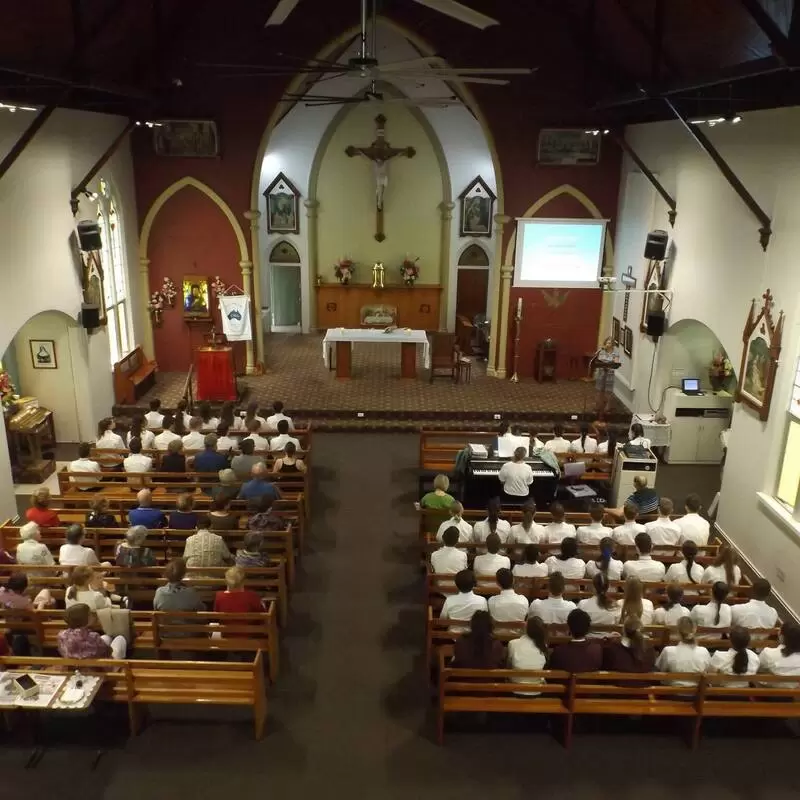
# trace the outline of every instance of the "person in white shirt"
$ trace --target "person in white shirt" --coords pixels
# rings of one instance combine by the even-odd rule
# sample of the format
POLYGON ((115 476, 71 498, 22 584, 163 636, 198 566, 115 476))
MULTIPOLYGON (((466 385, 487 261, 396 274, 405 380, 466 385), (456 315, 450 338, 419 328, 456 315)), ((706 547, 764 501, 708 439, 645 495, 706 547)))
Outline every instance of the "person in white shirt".
POLYGON ((644 431, 643 426, 639 423, 633 423, 630 428, 629 437, 627 444, 633 447, 640 447, 649 450, 651 446, 651 439, 644 437, 644 431))
POLYGON ((250 430, 249 425, 250 422, 255 419, 259 422, 259 430, 266 432, 267 428, 266 419, 258 414, 258 404, 255 400, 248 404, 244 417, 242 429, 245 430, 250 430))
POLYGON ((561 541, 561 552, 546 559, 546 563, 549 573, 561 572, 567 579, 584 578, 586 571, 586 563, 581 559, 577 557, 578 553, 578 544, 576 539, 571 536, 561 541))
POLYGON ((658 518, 645 524, 645 529, 650 536, 654 547, 675 547, 679 545, 681 532, 680 528, 676 522, 670 519, 674 509, 673 502, 670 498, 664 497, 660 497, 659 502, 659 513, 658 518))
POLYGON ((748 603, 734 605, 731 609, 733 625, 738 625, 748 628, 774 628, 778 619, 777 611, 766 603, 771 591, 771 585, 769 581, 763 578, 758 578, 753 581, 752 590, 752 598, 748 603))
POLYGON ((459 540, 459 531, 455 526, 451 526, 444 531, 443 538, 443 546, 430 555, 432 573, 439 575, 455 574, 467 568, 468 559, 466 550, 457 547, 459 540))
POLYGON ((137 438, 141 441, 142 448, 146 450, 154 449, 155 434, 151 431, 147 429, 145 418, 141 415, 137 415, 133 420, 129 431, 126 436, 126 441, 129 447, 132 439, 137 438))
POLYGON ((113 432, 114 422, 113 418, 103 418, 98 425, 98 436, 95 445, 96 449, 110 449, 125 450, 126 448, 122 438, 117 434, 113 432))
MULTIPOLYGON (((679 620, 676 627, 679 638, 679 644, 672 646, 668 646, 663 649, 656 662, 655 669, 660 672, 703 673, 709 668, 711 661, 711 656, 707 648, 697 645, 695 639, 696 626, 690 617, 686 616, 679 620)), ((669 685, 682 686, 695 686, 697 681, 669 681, 669 685)))
POLYGON ((123 461, 123 468, 126 473, 142 473, 151 471, 153 461, 152 457, 141 454, 142 444, 138 438, 132 438, 129 444, 130 454, 123 461))
MULTIPOLYGON (((534 616, 527 619, 525 635, 508 642, 508 659, 510 668, 515 670, 540 671, 546 669, 547 655, 547 630, 544 623, 539 617, 534 616)), ((544 679, 529 678, 511 678, 512 682, 518 683, 537 684, 545 683, 544 679)), ((539 694, 534 692, 520 692, 521 695, 534 695, 539 694)))
POLYGON ((689 609, 682 605, 684 593, 683 589, 680 584, 672 583, 667 588, 667 595, 668 601, 666 605, 655 610, 653 620, 654 624, 674 627, 682 617, 691 616, 689 609))
MULTIPOLYGON (((500 568, 496 573, 496 580, 500 590, 499 594, 493 596, 488 599, 488 609, 492 619, 495 623, 524 622, 527 616, 529 605, 527 598, 523 595, 516 592, 513 587, 513 576, 511 570, 506 568, 500 568)), ((501 633, 514 632, 518 630, 512 626, 499 626, 495 631, 501 633)))
POLYGON ((273 414, 266 418, 266 428, 270 431, 278 431, 278 423, 282 420, 286 420, 290 431, 294 431, 295 427, 292 418, 288 416, 284 413, 284 404, 280 401, 275 401, 273 404, 273 414))
POLYGON ((148 428, 153 429, 159 429, 163 427, 164 415, 160 412, 161 404, 161 400, 156 398, 150 401, 149 406, 150 410, 144 416, 148 428))
POLYGON ((207 401, 203 401, 195 407, 195 414, 201 418, 202 422, 202 429, 204 432, 215 431, 220 422, 219 418, 212 414, 210 405, 207 401))
POLYGON ((636 522, 639 513, 638 506, 632 503, 624 503, 622 511, 624 522, 614 527, 611 534, 612 538, 614 542, 621 545, 630 546, 634 545, 636 535, 646 530, 646 526, 636 522))
POLYGON ((597 440, 589 435, 589 425, 586 423, 582 423, 580 429, 580 435, 569 444, 569 453, 580 454, 592 454, 597 453, 598 447, 597 440))
POLYGON ((179 440, 183 438, 171 429, 175 419, 169 414, 165 414, 163 420, 163 428, 162 432, 156 435, 154 439, 154 448, 160 451, 166 451, 171 441, 179 440))
POLYGON ((204 449, 204 444, 205 436, 201 431, 203 422, 201 417, 196 416, 191 418, 189 425, 189 433, 182 437, 183 446, 185 451, 199 451, 204 449))
POLYGON ((720 581, 713 584, 712 589, 712 600, 707 604, 698 603, 692 608, 691 615, 697 627, 713 627, 726 629, 731 627, 732 619, 732 608, 725 602, 729 593, 729 586, 725 583, 720 581))
POLYGON ((593 627, 598 625, 603 626, 615 625, 619 622, 620 608, 608 597, 609 583, 603 574, 599 572, 594 575, 592 581, 595 594, 592 598, 586 598, 578 602, 578 608, 584 611, 589 615, 593 627))
POLYGON ((618 445, 619 434, 615 428, 608 428, 606 436, 607 436, 606 440, 598 444, 597 455, 613 458, 618 445))
POLYGON ((456 527, 459 531, 459 537, 458 541, 461 543, 471 542, 473 539, 473 528, 471 524, 462 518, 464 510, 463 505, 459 502, 455 502, 449 507, 450 519, 441 523, 437 531, 436 538, 437 542, 442 542, 444 532, 450 527, 456 527))
POLYGON ((543 449, 545 445, 543 441, 539 439, 536 431, 532 429, 528 430, 529 442, 529 447, 532 452, 543 449))
POLYGON ((696 563, 696 559, 698 551, 697 545, 692 541, 685 541, 682 547, 683 560, 679 563, 672 564, 667 571, 664 580, 671 582, 687 583, 696 584, 701 582, 703 574, 703 569, 702 565, 696 563))
POLYGON ((228 435, 230 428, 229 424, 221 421, 216 430, 217 440, 216 448, 218 453, 227 454, 238 450, 239 440, 228 435))
POLYGON ((545 540, 545 528, 534 521, 536 510, 536 506, 534 501, 529 499, 522 506, 522 522, 512 526, 508 542, 516 544, 527 544, 532 543, 537 544, 545 540))
POLYGON ((540 618, 544 624, 565 624, 571 611, 576 610, 576 604, 563 598, 565 587, 565 580, 563 574, 556 572, 550 575, 548 581, 549 596, 544 599, 538 598, 532 601, 528 614, 529 618, 534 617, 540 618))
MULTIPOLYGON (((708 673, 718 673, 728 675, 739 675, 744 676, 757 674, 759 667, 759 656, 749 648, 751 635, 747 629, 737 625, 730 630, 730 650, 717 650, 712 656, 708 669, 708 673)), ((748 680, 726 682, 724 687, 733 688, 747 688, 750 684, 748 680)))
MULTIPOLYGON (((180 400, 173 415, 175 421, 183 428, 189 429, 193 416, 187 412, 187 407, 188 405, 186 400, 180 400)), ((185 435, 186 431, 182 431, 181 435, 185 435)), ((180 432, 177 429, 176 432, 180 432)))
POLYGON ((592 521, 589 525, 577 527, 577 540, 580 544, 589 545, 598 545, 602 539, 612 535, 612 529, 603 524, 605 510, 603 505, 599 503, 592 503, 589 510, 589 514, 592 521))
POLYGON ((654 613, 653 602, 643 596, 643 583, 638 577, 628 577, 625 582, 624 595, 617 603, 620 608, 620 624, 624 623, 626 619, 633 616, 638 618, 644 626, 652 624, 654 613))
POLYGON ((479 544, 485 542, 490 534, 495 533, 503 544, 509 541, 511 530, 511 526, 509 522, 500 518, 501 506, 499 498, 491 498, 487 506, 487 517, 474 525, 473 532, 473 541, 479 544))
POLYGON ((91 567, 86 565, 79 565, 72 568, 69 577, 69 585, 65 594, 65 605, 67 609, 74 605, 80 603, 86 604, 91 611, 111 607, 111 600, 96 587, 101 585, 99 577, 91 567))
POLYGON ((703 583, 713 583, 720 581, 727 583, 730 586, 738 586, 741 582, 741 569, 736 563, 736 557, 733 548, 726 544, 721 546, 713 565, 706 567, 703 573, 702 580, 703 583))
POLYGON ((564 521, 566 512, 562 504, 556 502, 551 504, 550 508, 550 512, 553 518, 552 522, 545 526, 545 541, 548 543, 560 543, 563 539, 576 536, 576 531, 575 526, 564 521))
POLYGON ((84 538, 84 528, 79 524, 72 524, 67 527, 65 535, 66 543, 60 547, 58 561, 61 566, 84 566, 98 564, 99 562, 95 553, 91 548, 83 546, 82 542, 84 538))
POLYGON ((508 556, 500 555, 501 540, 497 533, 490 533, 486 539, 486 546, 487 552, 476 556, 473 563, 473 568, 474 572, 477 577, 484 577, 495 576, 498 570, 502 568, 510 569, 511 564, 508 556))
POLYGON ((586 577, 593 578, 597 573, 602 573, 607 580, 621 580, 624 564, 622 561, 614 558, 614 543, 611 537, 606 537, 600 541, 600 558, 596 560, 588 561, 586 565, 586 577))
POLYGON ((292 442, 298 451, 302 449, 299 440, 289 435, 289 426, 288 421, 284 419, 279 421, 277 425, 278 436, 271 438, 269 444, 269 449, 273 452, 282 451, 288 442, 292 442))
POLYGON ((681 532, 680 543, 687 541, 691 541, 700 546, 708 544, 710 532, 710 523, 698 514, 702 507, 699 495, 692 493, 686 498, 685 507, 686 512, 684 516, 676 520, 681 532))
POLYGON ((539 561, 540 552, 537 544, 532 543, 525 545, 523 552, 523 562, 515 565, 512 569, 513 577, 526 578, 540 578, 547 577, 548 573, 548 569, 546 564, 539 561))
POLYGON ((642 581, 653 582, 664 581, 666 569, 663 563, 653 560, 651 555, 652 543, 647 533, 640 533, 634 538, 638 556, 636 560, 629 560, 624 563, 623 578, 635 577, 642 581))
POLYGON ((570 442, 563 437, 564 429, 563 425, 559 423, 554 425, 553 432, 554 433, 553 438, 545 443, 544 448, 545 449, 556 454, 565 454, 569 452, 570 442))
MULTIPOLYGON (((800 676, 800 626, 794 622, 787 622, 782 625, 780 637, 781 646, 764 648, 760 654, 759 667, 760 672, 783 676, 800 676)), ((800 680, 795 682, 775 683, 769 685, 779 688, 797 688, 800 684, 800 680)))
MULTIPOLYGON (((93 473, 99 475, 102 473, 101 465, 96 461, 89 458, 91 451, 91 446, 87 443, 80 443, 78 450, 78 459, 71 462, 68 467, 68 472, 93 473)), ((95 490, 101 488, 95 478, 89 476, 85 477, 70 477, 71 484, 83 491, 95 490)))
POLYGON ((529 496, 530 487, 533 482, 533 471, 529 464, 525 462, 527 453, 524 447, 517 447, 514 452, 513 460, 504 463, 500 469, 498 476, 499 481, 503 484, 503 490, 506 497, 511 503, 518 503, 529 496))
MULTIPOLYGON (((49 549, 41 540, 41 532, 39 526, 34 522, 28 522, 20 527, 19 532, 21 541, 15 550, 17 564, 50 566, 56 563, 49 549)), ((28 574, 36 574, 32 569, 28 574)))
MULTIPOLYGON (((487 611, 488 607, 486 598, 475 594, 475 578, 471 570, 463 570, 455 575, 455 583, 458 590, 457 594, 447 596, 442 607, 439 619, 448 621, 469 622, 476 611, 482 610, 487 611)), ((463 633, 469 630, 468 626, 462 625, 451 625, 449 631, 455 633, 463 633)))
POLYGON ((259 452, 268 451, 270 450, 270 442, 268 438, 260 435, 261 426, 257 419, 253 419, 247 423, 249 434, 241 441, 248 440, 252 440, 254 443, 254 450, 259 452))

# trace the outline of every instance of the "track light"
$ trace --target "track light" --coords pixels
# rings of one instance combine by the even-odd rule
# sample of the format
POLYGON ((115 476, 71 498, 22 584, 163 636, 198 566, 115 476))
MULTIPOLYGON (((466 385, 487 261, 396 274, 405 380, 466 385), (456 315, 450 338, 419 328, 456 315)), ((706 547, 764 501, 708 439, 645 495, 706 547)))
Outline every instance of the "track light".
POLYGON ((23 111, 34 112, 38 110, 34 107, 18 105, 8 104, 0 102, 0 110, 4 110, 14 114, 17 110, 23 111))
POLYGON ((588 135, 598 136, 602 133, 604 135, 608 135, 611 131, 608 129, 588 129, 583 132, 588 135))
POLYGON ((144 126, 148 128, 163 127, 163 123, 158 122, 149 120, 145 121, 140 120, 135 122, 135 125, 138 127, 144 126))
POLYGON ((689 119, 690 123, 695 125, 706 124, 711 127, 724 123, 737 124, 742 121, 742 117, 737 114, 728 114, 730 115, 707 118, 701 118, 689 119))

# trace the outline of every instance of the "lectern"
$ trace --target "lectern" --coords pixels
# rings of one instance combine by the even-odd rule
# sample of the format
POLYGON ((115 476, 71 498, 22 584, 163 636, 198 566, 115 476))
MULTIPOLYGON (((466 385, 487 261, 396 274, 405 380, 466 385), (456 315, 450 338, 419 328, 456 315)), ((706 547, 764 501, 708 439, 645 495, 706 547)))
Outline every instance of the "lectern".
POLYGON ((233 349, 229 346, 208 346, 196 349, 196 358, 195 369, 197 377, 197 388, 196 395, 198 400, 217 401, 236 401, 237 395, 234 366, 233 349))

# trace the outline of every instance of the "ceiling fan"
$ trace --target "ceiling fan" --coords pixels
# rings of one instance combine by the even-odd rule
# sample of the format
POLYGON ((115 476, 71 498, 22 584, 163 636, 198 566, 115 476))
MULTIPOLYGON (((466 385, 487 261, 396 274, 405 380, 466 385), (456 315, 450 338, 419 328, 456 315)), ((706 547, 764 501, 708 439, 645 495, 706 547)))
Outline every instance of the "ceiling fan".
POLYGON ((305 94, 295 93, 286 93, 283 97, 283 101, 302 102, 305 107, 315 107, 333 105, 344 105, 368 103, 384 103, 416 107, 431 108, 444 108, 454 105, 460 105, 462 101, 455 95, 440 97, 421 97, 417 98, 405 97, 398 97, 387 94, 379 88, 376 81, 372 80, 368 88, 351 97, 310 93, 305 94))

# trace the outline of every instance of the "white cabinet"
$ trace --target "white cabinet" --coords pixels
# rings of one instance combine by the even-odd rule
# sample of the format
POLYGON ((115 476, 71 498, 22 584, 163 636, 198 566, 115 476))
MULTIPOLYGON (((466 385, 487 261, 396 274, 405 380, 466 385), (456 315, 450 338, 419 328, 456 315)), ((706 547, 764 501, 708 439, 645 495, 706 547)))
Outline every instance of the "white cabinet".
POLYGON ((669 389, 665 400, 664 415, 671 424, 671 441, 664 455, 666 463, 719 463, 722 457, 722 447, 720 435, 729 425, 732 403, 732 397, 709 392, 701 395, 686 395, 677 389, 669 389))

